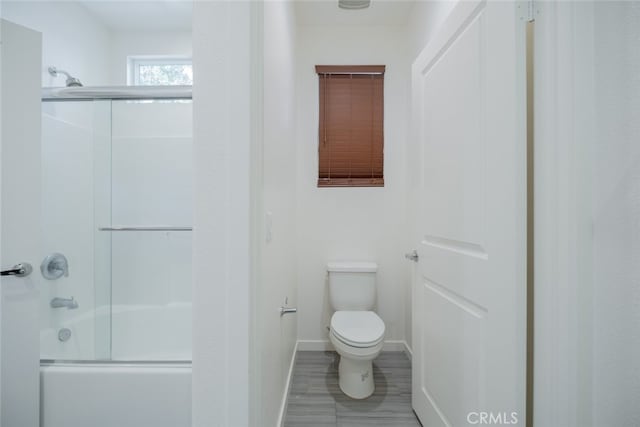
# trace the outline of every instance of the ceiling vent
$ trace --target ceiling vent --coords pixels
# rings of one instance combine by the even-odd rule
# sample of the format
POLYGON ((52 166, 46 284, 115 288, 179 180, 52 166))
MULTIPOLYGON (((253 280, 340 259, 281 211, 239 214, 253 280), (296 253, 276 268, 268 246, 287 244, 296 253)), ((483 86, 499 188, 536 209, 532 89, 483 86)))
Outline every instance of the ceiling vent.
POLYGON ((369 7, 370 5, 370 0, 338 0, 338 6, 343 9, 352 10, 365 9, 369 7))

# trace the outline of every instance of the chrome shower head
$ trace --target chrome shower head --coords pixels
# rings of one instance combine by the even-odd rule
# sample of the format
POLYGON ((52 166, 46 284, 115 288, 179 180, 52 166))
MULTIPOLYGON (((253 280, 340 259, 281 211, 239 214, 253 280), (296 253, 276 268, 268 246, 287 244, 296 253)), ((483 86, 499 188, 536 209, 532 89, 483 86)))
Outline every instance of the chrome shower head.
POLYGON ((79 79, 76 78, 72 76, 67 72, 63 70, 58 70, 56 67, 52 66, 48 68, 48 70, 49 74, 54 77, 58 77, 58 74, 62 74, 66 76, 67 77, 66 82, 66 86, 69 87, 79 87, 83 86, 79 79))
POLYGON ((69 87, 79 87, 83 86, 79 79, 69 76, 66 80, 66 86, 69 87))

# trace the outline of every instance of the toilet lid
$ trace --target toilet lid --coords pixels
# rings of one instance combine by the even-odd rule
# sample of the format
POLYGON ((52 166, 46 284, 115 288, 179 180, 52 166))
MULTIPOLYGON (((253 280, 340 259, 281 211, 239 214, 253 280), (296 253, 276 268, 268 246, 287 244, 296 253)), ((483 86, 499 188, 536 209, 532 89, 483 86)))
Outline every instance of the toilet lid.
POLYGON ((336 337, 345 343, 357 347, 369 347, 377 344, 383 339, 385 330, 385 325, 381 318, 373 311, 336 311, 331 319, 331 330, 336 337))

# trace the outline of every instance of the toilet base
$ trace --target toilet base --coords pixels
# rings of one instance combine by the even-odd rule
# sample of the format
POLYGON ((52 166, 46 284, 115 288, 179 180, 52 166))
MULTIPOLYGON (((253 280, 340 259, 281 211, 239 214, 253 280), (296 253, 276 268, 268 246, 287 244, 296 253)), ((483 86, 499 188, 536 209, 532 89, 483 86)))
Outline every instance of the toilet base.
POLYGON ((372 360, 357 360, 346 358, 340 355, 339 370, 339 385, 341 390, 348 396, 355 399, 364 399, 370 396, 375 391, 375 385, 373 377, 372 360))

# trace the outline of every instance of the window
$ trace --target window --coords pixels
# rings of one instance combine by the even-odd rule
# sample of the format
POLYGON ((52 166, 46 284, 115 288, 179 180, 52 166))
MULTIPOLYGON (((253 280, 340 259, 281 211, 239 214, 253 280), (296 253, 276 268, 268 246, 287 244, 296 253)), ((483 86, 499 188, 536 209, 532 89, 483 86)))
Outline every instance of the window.
POLYGON ((383 103, 385 66, 319 66, 315 67, 319 78, 319 164, 318 187, 384 187, 383 171, 384 155, 383 127, 384 109, 383 103))
POLYGON ((128 83, 131 85, 192 85, 193 81, 193 70, 191 58, 179 57, 128 57, 128 83))

